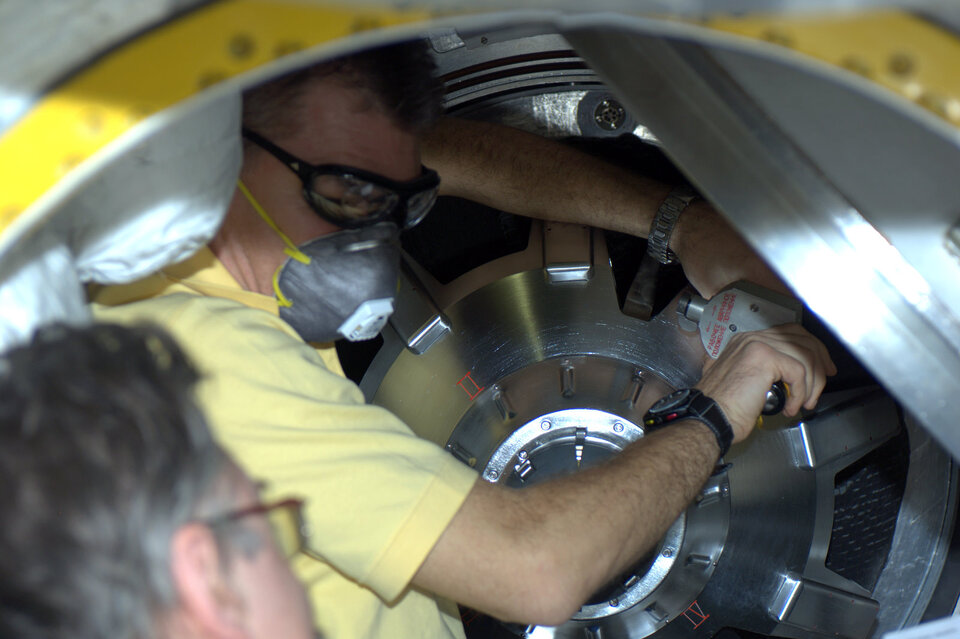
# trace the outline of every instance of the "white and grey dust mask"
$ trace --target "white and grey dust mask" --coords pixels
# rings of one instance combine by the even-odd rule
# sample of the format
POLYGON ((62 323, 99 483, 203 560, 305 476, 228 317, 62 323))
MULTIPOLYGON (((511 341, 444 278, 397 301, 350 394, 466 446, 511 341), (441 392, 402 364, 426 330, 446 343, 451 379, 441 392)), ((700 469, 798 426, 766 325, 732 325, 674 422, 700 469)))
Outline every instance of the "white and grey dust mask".
POLYGON ((273 283, 280 316, 307 342, 329 342, 343 337, 353 342, 374 338, 385 325, 393 310, 399 275, 400 252, 398 227, 393 222, 383 222, 362 228, 343 230, 320 237, 297 246, 281 231, 241 181, 240 189, 257 211, 286 244, 287 259, 274 274, 273 283))

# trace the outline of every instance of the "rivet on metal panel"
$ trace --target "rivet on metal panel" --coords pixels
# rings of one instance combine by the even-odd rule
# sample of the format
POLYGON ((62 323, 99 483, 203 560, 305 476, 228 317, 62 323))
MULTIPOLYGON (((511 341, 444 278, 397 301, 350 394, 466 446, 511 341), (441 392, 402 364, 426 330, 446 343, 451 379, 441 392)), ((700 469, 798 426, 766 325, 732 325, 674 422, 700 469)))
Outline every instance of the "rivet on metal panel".
POLYGON ((255 42, 251 36, 247 34, 236 34, 230 40, 228 44, 228 49, 230 56, 238 60, 243 60, 248 58, 252 55, 256 48, 255 42))
POLYGON ((872 70, 868 62, 863 59, 852 55, 844 57, 841 61, 841 66, 852 72, 856 73, 865 77, 872 77, 872 70))
POLYGON ((762 38, 767 41, 784 47, 790 47, 794 46, 794 40, 788 33, 776 28, 771 28, 764 31, 761 35, 762 38))
POLYGON ((945 244, 947 248, 955 257, 960 258, 960 221, 956 221, 947 231, 945 237, 945 244))
POLYGON ((902 52, 891 54, 888 64, 888 68, 891 73, 900 77, 906 77, 912 75, 916 68, 916 64, 913 58, 907 54, 902 52))
POLYGON ((198 88, 203 89, 209 87, 222 81, 227 78, 227 73, 220 71, 213 71, 205 73, 199 77, 197 82, 198 88))

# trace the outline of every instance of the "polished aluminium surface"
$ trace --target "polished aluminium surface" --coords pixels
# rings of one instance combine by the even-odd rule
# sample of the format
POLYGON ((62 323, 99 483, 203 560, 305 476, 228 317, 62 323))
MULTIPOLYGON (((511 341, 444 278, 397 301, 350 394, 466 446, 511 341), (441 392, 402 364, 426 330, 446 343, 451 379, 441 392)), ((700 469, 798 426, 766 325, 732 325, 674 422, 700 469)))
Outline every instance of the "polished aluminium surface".
MULTIPOLYGON (((714 574, 691 610, 657 632, 657 636, 688 636, 696 621, 698 635, 710 636, 715 622, 773 635, 797 637, 823 637, 824 624, 834 623, 848 636, 867 636, 872 617, 878 615, 874 635, 918 621, 940 576, 954 514, 956 472, 947 455, 908 419, 911 447, 907 487, 887 563, 872 593, 824 568, 833 513, 833 473, 879 446, 896 429, 895 409, 868 389, 854 395, 852 407, 843 408, 841 419, 828 419, 829 411, 820 411, 795 428, 756 434, 748 443, 751 453, 730 469, 732 492, 731 528, 714 574), (755 459, 765 459, 770 466, 757 468, 755 459), (843 608, 834 605, 838 596, 846 602, 843 608), (828 444, 832 440, 841 444, 840 450, 828 444)), ((572 98, 546 90, 541 102, 562 106, 533 115, 513 114, 515 123, 558 118, 562 124, 540 123, 537 133, 565 128, 574 134, 572 98)), ((435 294, 451 303, 464 297, 463 291, 475 290, 509 274, 508 257, 499 264, 464 277, 459 291, 442 290, 435 294)), ((508 107, 533 112, 538 109, 536 95, 505 99, 489 91, 487 104, 477 103, 474 112, 494 121, 508 107)), ((587 627, 582 636, 635 637, 637 629, 623 623, 622 615, 612 615, 601 634, 587 627)), ((497 438, 493 437, 475 447, 481 452, 495 449, 497 438)), ((530 629, 530 636, 555 636, 551 628, 530 629)), ((837 404, 850 403, 850 396, 824 400, 837 404)), ((752 124, 763 134, 763 118, 752 124)), ((637 89, 647 80, 637 74, 637 89)), ((533 268, 528 264, 520 265, 515 260, 512 267, 533 268)), ((647 90, 654 94, 658 85, 650 85, 647 90)), ((603 86, 590 93, 603 94, 603 86)), ((735 148, 735 137, 727 142, 735 148)))
POLYGON ((818 315, 824 319, 858 357, 955 456, 960 456, 960 430, 954 428, 960 394, 960 301, 955 284, 960 266, 942 240, 956 217, 957 181, 942 173, 960 162, 957 132, 914 105, 867 87, 852 74, 801 62, 759 46, 750 51, 733 51, 730 44, 704 33, 666 31, 640 19, 629 23, 570 17, 561 31, 619 95, 625 105, 659 137, 665 150, 818 315), (864 140, 877 140, 897 136, 898 153, 877 153, 864 140), (831 118, 848 123, 841 135, 831 118), (886 229, 897 219, 899 234, 886 229), (798 103, 792 110, 782 103, 791 99, 798 103), (911 195, 922 208, 908 204, 911 195), (789 83, 790 91, 775 97, 789 83))
MULTIPOLYGON (((452 331, 420 357, 405 349, 395 329, 384 332, 385 344, 360 385, 368 399, 388 406, 421 434, 445 445, 452 425, 457 423, 473 408, 494 401, 492 395, 467 393, 491 387, 504 377, 528 365, 557 357, 584 355, 610 358, 643 368, 673 386, 692 385, 699 376, 700 347, 697 335, 677 332, 671 313, 647 323, 622 315, 617 306, 613 277, 602 236, 574 226, 535 223, 527 250, 499 259, 456 280, 456 285, 441 286, 429 275, 413 266, 424 290, 448 319, 452 331), (594 272, 589 281, 574 281, 552 284, 545 264, 544 256, 562 255, 563 263, 594 272), (442 389, 425 397, 409 395, 409 380, 419 380, 421 390, 442 389)), ((652 383, 632 410, 644 409, 656 400, 652 383)), ((615 393, 627 393, 633 386, 633 375, 624 374, 615 393)), ((403 296, 402 286, 397 306, 424 302, 403 296)), ((505 389, 514 403, 521 400, 505 389)), ((577 377, 578 386, 590 382, 577 377)))
MULTIPOLYGON (((402 296, 397 304, 421 305, 422 315, 441 311, 450 323, 449 334, 417 356, 394 331, 361 384, 368 396, 404 418, 418 433, 436 441, 488 480, 518 487, 601 460, 641 436, 637 425, 645 408, 673 387, 689 385, 697 373, 693 363, 703 356, 697 334, 677 332, 675 303, 648 325, 622 315, 617 308, 604 243, 581 227, 534 224, 528 250, 490 263, 443 287, 419 271, 419 288, 430 300, 445 299, 448 303, 425 303, 421 296, 402 296), (580 281, 550 281, 550 255, 593 275, 580 281), (620 333, 620 340, 611 342, 610 326, 620 333)), ((818 409, 790 427, 758 431, 724 458, 732 466, 710 482, 649 559, 589 601, 571 621, 557 628, 533 627, 521 630, 528 637, 680 638, 695 630, 707 638, 726 626, 782 637, 869 637, 880 609, 880 628, 900 627, 926 603, 922 591, 936 582, 943 559, 942 529, 953 519, 947 505, 954 472, 948 458, 941 452, 912 427, 911 438, 917 437, 904 508, 890 557, 903 559, 873 592, 825 568, 834 514, 834 476, 887 441, 903 427, 895 403, 880 390, 869 388, 825 396, 818 409), (909 517, 931 527, 908 540, 909 517), (921 592, 910 603, 886 581, 921 592), (923 510, 913 515, 911 503, 923 510)))

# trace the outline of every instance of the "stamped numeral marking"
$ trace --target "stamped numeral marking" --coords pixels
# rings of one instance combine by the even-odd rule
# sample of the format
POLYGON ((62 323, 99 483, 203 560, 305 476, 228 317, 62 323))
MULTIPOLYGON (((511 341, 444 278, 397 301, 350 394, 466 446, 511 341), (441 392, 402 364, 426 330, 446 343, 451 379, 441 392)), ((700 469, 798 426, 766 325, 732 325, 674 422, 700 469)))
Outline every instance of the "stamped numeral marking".
POLYGON ((703 612, 703 611, 696 600, 683 612, 683 616, 692 624, 693 629, 697 629, 701 624, 708 619, 710 615, 703 612))
POLYGON ((473 401, 485 388, 478 385, 473 379, 470 372, 468 372, 456 383, 467 395, 470 401, 473 401))

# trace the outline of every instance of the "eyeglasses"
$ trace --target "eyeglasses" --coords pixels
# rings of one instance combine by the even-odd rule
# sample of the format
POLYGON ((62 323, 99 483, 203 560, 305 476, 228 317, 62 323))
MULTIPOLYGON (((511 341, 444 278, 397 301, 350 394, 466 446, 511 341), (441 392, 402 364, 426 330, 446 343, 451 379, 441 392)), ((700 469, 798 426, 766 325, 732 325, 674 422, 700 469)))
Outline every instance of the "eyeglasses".
POLYGON ((242 509, 227 513, 204 521, 209 525, 213 526, 238 520, 249 516, 262 515, 266 516, 280 550, 286 557, 291 558, 305 550, 307 542, 307 532, 302 513, 304 502, 298 499, 287 499, 280 501, 264 504, 258 504, 242 509))
POLYGON ((377 174, 348 166, 332 164, 312 165, 301 160, 251 130, 243 128, 243 136, 278 159, 299 177, 303 185, 303 195, 310 207, 321 217, 342 228, 358 228, 384 221, 393 221, 401 229, 411 228, 421 222, 436 201, 440 180, 437 172, 421 166, 422 174, 417 178, 404 182, 398 182, 377 174))

